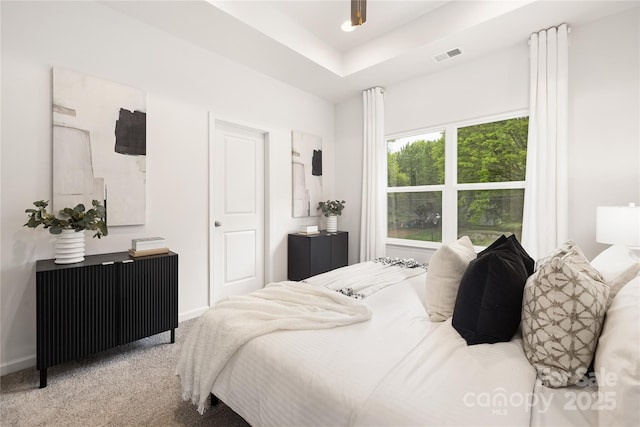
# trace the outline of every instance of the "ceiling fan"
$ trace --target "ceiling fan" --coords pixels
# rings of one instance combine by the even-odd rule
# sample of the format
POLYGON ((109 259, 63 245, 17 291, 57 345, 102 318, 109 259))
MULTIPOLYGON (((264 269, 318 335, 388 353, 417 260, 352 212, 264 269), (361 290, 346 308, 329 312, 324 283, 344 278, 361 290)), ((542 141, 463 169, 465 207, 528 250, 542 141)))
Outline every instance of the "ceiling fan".
POLYGON ((351 0, 351 25, 355 27, 363 24, 366 20, 366 0, 351 0))

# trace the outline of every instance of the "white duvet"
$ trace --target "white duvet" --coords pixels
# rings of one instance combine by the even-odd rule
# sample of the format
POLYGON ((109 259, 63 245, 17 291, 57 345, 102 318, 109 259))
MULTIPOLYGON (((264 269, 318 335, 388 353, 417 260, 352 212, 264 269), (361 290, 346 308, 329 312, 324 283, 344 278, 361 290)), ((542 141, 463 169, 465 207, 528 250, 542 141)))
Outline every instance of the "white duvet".
POLYGON ((371 310, 363 303, 326 288, 302 284, 295 282, 282 282, 271 284, 264 288, 247 295, 231 297, 210 309, 199 318, 186 338, 175 373, 180 376, 184 400, 191 399, 198 407, 198 411, 202 414, 205 408, 205 403, 220 372, 237 349, 253 338, 278 330, 307 330, 333 328, 368 320, 371 316, 371 310))
POLYGON ((536 374, 524 356, 520 339, 515 339, 507 343, 467 346, 466 342, 451 325, 451 319, 447 319, 440 327, 433 329, 391 370, 381 379, 363 406, 354 411, 349 425, 358 426, 415 426, 419 425, 440 426, 528 426, 533 405, 533 390, 536 374))
MULTIPOLYGON (((332 426, 347 425, 354 410, 363 406, 385 373, 390 371, 407 352, 426 335, 430 329, 439 326, 431 324, 425 316, 425 309, 415 288, 406 282, 387 287, 364 300, 374 313, 369 321, 329 330, 281 331, 255 338, 242 347, 231 359, 214 384, 213 391, 217 396, 253 426, 332 426)), ((408 279, 424 285, 425 274, 408 279)))
MULTIPOLYGON (((214 336, 206 346, 196 342, 208 335, 219 333, 207 326, 206 321, 198 322, 199 331, 189 334, 200 338, 187 344, 201 355, 189 362, 179 362, 190 366, 185 370, 195 377, 207 378, 206 382, 193 380, 185 393, 202 407, 210 390, 253 426, 442 426, 467 426, 490 425, 529 426, 532 420, 532 412, 542 410, 544 405, 534 393, 536 374, 523 353, 521 339, 517 337, 507 343, 468 346, 451 325, 451 321, 431 323, 423 303, 426 277, 424 270, 412 269, 398 273, 383 272, 377 266, 368 287, 362 280, 363 266, 357 265, 310 280, 309 289, 328 287, 338 289, 344 282, 365 293, 374 285, 377 291, 362 301, 352 299, 355 307, 367 307, 371 312, 370 320, 323 330, 310 323, 307 330, 284 330, 255 334, 254 326, 236 324, 237 328, 249 330, 245 336, 254 335, 240 345, 234 336, 214 336), (238 351, 227 351, 223 364, 216 353, 227 339, 238 351), (407 275, 399 281, 397 274, 407 275)), ((341 298, 347 298, 334 291, 327 291, 341 298)))
POLYGON ((186 338, 176 370, 181 380, 183 398, 196 404, 200 413, 205 411, 205 403, 220 372, 239 348, 256 337, 282 330, 297 330, 314 331, 355 324, 371 319, 371 311, 368 305, 356 299, 345 296, 345 292, 363 297, 370 295, 386 287, 424 273, 425 269, 404 267, 374 262, 366 262, 313 277, 306 283, 288 281, 269 284, 264 288, 243 296, 233 296, 217 304, 200 317, 186 338))
POLYGON ((462 426, 495 425, 529 426, 533 401, 535 372, 523 354, 521 341, 517 338, 508 343, 468 346, 452 327, 450 321, 431 324, 423 304, 426 276, 423 272, 401 282, 383 288, 364 300, 374 313, 369 321, 329 330, 281 331, 255 338, 239 349, 219 375, 212 391, 253 426, 392 426, 443 425, 462 426))

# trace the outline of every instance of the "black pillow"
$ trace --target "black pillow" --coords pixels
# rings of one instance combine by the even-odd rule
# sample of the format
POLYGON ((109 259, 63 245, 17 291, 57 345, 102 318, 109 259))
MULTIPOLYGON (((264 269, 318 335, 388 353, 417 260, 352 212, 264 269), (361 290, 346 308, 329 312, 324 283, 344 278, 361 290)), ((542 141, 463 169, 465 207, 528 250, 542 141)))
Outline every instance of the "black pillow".
POLYGON ((493 251, 499 247, 507 242, 507 237, 503 234, 490 245, 486 248, 483 251, 479 252, 477 256, 479 257, 487 253, 489 253, 493 251))
POLYGON ((526 251, 521 245, 513 234, 508 237, 503 235, 495 241, 489 246, 478 254, 478 257, 482 256, 487 253, 491 252, 502 247, 505 247, 518 253, 522 259, 527 270, 528 275, 532 275, 535 270, 535 263, 534 259, 530 257, 526 251))
POLYGON ((462 278, 455 303, 452 324, 469 345, 510 341, 520 325, 524 284, 533 270, 533 261, 514 238, 503 236, 479 254, 477 258, 470 263, 462 278))

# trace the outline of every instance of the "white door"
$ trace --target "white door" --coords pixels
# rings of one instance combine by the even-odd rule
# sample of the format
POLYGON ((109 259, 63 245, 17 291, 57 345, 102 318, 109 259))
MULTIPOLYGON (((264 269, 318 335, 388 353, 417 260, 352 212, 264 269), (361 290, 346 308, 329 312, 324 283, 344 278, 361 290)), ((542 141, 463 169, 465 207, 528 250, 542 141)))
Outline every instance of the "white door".
POLYGON ((242 294, 264 287, 264 271, 265 175, 264 161, 265 145, 265 134, 257 131, 230 124, 212 120, 213 127, 212 163, 212 192, 210 226, 212 237, 212 273, 213 283, 211 291, 210 304, 230 295, 242 294))

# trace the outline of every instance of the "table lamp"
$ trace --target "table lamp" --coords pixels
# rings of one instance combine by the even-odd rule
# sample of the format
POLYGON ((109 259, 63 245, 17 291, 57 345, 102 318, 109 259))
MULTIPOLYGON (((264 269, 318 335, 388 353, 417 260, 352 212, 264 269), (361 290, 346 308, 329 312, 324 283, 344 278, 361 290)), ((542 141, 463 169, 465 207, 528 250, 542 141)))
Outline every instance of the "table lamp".
POLYGON ((631 202, 628 206, 597 206, 596 242, 617 245, 624 245, 635 257, 640 258, 640 207, 631 202))

